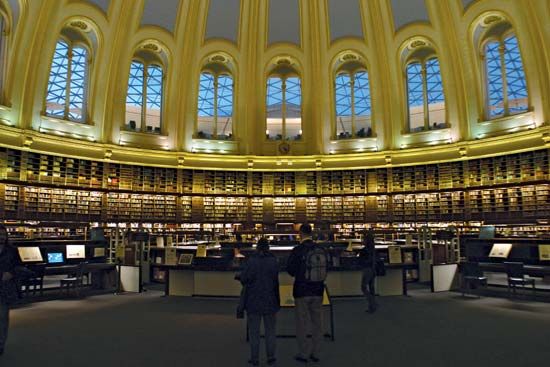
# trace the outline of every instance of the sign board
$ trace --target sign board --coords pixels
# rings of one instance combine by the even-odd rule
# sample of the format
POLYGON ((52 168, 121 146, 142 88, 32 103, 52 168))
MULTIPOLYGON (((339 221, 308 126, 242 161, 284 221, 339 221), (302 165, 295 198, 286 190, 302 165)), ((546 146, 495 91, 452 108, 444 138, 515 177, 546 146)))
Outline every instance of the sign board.
POLYGON ((85 245, 67 245, 66 248, 66 258, 69 259, 74 259, 85 258, 85 245))
POLYGON ((390 264, 401 264, 402 262, 401 246, 388 246, 388 260, 390 264))
POLYGON ((510 243, 495 243, 493 245, 489 255, 489 257, 506 258, 508 257, 510 252, 512 248, 512 244, 510 243))
POLYGON ((172 247, 165 249, 165 264, 168 265, 176 265, 178 260, 176 252, 176 248, 172 247))
POLYGON ((546 244, 542 245, 539 245, 539 259, 542 261, 550 261, 550 245, 546 244))
POLYGON ((22 262, 39 262, 43 261, 43 260, 39 247, 18 247, 18 252, 22 262))
POLYGON ((206 257, 207 255, 207 246, 205 245, 198 245, 197 248, 196 253, 196 257, 206 257))
POLYGON ((105 248, 94 248, 93 257, 104 257, 105 255, 105 248))
POLYGON ((181 254, 178 261, 178 264, 183 265, 191 265, 193 260, 193 254, 181 254))

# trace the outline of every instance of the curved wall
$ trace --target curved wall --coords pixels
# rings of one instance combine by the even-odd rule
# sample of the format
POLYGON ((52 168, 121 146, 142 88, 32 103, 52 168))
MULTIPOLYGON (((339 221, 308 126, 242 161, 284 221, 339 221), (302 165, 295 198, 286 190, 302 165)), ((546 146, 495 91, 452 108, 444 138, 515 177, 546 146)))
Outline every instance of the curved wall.
MULTIPOLYGON (((550 4, 543 0, 510 1, 482 0, 471 2, 466 8, 461 0, 425 1, 425 19, 406 22, 395 16, 397 0, 358 1, 362 29, 349 36, 331 20, 331 1, 299 1, 299 37, 293 42, 270 36, 274 28, 269 1, 243 1, 239 3, 237 30, 225 39, 219 31, 209 28, 211 10, 217 1, 168 1, 176 4, 177 14, 171 27, 143 22, 150 4, 144 0, 99 2, 103 8, 90 1, 36 1, 20 0, 17 21, 9 27, 3 101, 0 111, 0 145, 60 155, 158 166, 225 169, 295 170, 334 169, 418 164, 499 155, 548 147, 550 142, 550 56, 550 29, 545 25, 550 14, 550 4), (473 34, 476 22, 486 14, 501 14, 512 24, 520 44, 529 92, 529 112, 489 122, 483 118, 483 92, 479 57, 473 34), (97 49, 92 59, 88 124, 79 124, 45 117, 44 99, 51 59, 60 30, 69 21, 86 21, 97 35, 97 49), (406 132, 406 98, 400 50, 406 41, 420 37, 431 42, 438 54, 445 90, 449 128, 412 134, 406 132), (130 60, 137 46, 145 41, 160 45, 167 55, 166 83, 163 116, 163 134, 158 135, 124 131, 124 106, 130 60), (375 138, 334 140, 333 70, 335 57, 350 50, 363 56, 371 78, 372 112, 375 138), (196 120, 198 79, 204 58, 215 52, 225 52, 235 61, 234 141, 207 141, 193 138, 196 120), (279 152, 279 143, 265 140, 265 82, 271 60, 280 55, 291 56, 300 66, 303 90, 302 108, 303 140, 291 143, 289 155, 279 152)), ((1 1, 6 10, 13 8, 14 1, 1 1)))

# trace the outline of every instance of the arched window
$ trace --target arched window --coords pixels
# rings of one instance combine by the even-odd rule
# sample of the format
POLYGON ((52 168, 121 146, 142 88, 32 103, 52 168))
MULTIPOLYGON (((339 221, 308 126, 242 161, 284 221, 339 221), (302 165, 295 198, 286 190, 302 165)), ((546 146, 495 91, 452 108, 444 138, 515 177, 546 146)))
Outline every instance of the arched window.
POLYGON ((57 42, 51 65, 45 102, 45 111, 46 115, 62 119, 78 122, 86 122, 87 116, 87 95, 89 75, 89 56, 88 47, 80 42, 62 38, 57 42))
POLYGON ((196 138, 207 139, 229 140, 233 138, 233 114, 234 92, 234 82, 231 70, 231 62, 229 57, 216 54, 210 57, 201 72, 199 83, 199 88, 197 110, 197 117, 196 138))
POLYGON ((294 69, 290 67, 290 63, 284 62, 282 67, 276 68, 267 79, 266 108, 266 138, 272 140, 298 140, 302 138, 301 99, 301 80, 294 69))
POLYGON ((126 126, 128 130, 152 133, 161 133, 162 110, 163 90, 163 68, 155 62, 148 62, 136 59, 131 62, 126 101, 126 126))
POLYGON ((524 68, 517 38, 514 34, 508 31, 500 33, 495 37, 488 39, 483 48, 483 54, 485 70, 486 98, 486 118, 493 119, 528 111, 528 94, 524 68))
POLYGON ((367 70, 361 64, 354 62, 350 62, 341 66, 338 70, 335 77, 335 97, 336 119, 336 138, 338 139, 372 137, 371 104, 371 98, 369 78, 367 70))
POLYGON ((432 129, 438 129, 447 127, 446 120, 446 113, 444 93, 439 61, 431 50, 422 50, 416 55, 420 58, 414 58, 415 54, 406 65, 406 75, 408 110, 408 122, 409 132, 413 132, 426 131, 432 129), (425 53, 427 56, 422 57, 425 53))

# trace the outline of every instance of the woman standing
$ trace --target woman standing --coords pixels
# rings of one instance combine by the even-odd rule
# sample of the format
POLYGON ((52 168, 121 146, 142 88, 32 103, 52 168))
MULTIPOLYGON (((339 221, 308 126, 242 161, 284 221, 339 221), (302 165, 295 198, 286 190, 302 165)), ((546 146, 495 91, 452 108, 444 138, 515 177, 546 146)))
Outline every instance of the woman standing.
POLYGON ((371 313, 375 312, 378 306, 375 299, 375 285, 376 271, 375 267, 376 263, 376 252, 375 247, 374 234, 372 230, 370 230, 365 233, 363 240, 363 248, 359 254, 360 262, 363 268, 362 280, 361 285, 361 289, 366 298, 368 305, 367 312, 371 313))
POLYGON ((15 273, 14 272, 18 261, 18 257, 16 249, 8 243, 8 234, 5 226, 0 224, 0 355, 4 354, 4 347, 7 339, 9 323, 9 307, 17 298, 17 288, 14 277, 15 273))
POLYGON ((245 288, 243 303, 247 315, 251 352, 251 357, 249 361, 253 366, 259 366, 260 325, 262 318, 264 324, 267 360, 267 365, 273 365, 276 361, 275 353, 276 349, 276 314, 280 307, 280 300, 278 276, 279 270, 277 259, 269 250, 269 245, 267 239, 263 238, 258 241, 255 253, 249 257, 240 276, 240 280, 245 288))

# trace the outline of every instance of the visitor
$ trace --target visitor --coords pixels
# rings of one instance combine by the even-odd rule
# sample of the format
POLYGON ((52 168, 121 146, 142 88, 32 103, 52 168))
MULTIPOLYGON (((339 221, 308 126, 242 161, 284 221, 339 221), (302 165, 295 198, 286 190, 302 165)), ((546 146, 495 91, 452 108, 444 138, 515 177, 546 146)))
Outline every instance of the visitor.
POLYGON ((361 285, 361 289, 366 298, 368 306, 367 312, 374 313, 378 306, 376 302, 375 295, 376 262, 376 254, 374 236, 372 228, 364 233, 363 243, 363 247, 359 253, 360 263, 363 269, 361 285))
POLYGON ((4 349, 8 334, 9 320, 9 308, 18 298, 17 286, 15 280, 15 268, 18 263, 18 257, 16 249, 12 245, 8 243, 8 234, 5 226, 0 224, 0 355, 4 354, 4 349))

